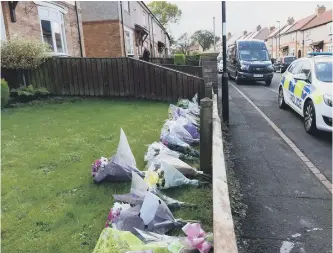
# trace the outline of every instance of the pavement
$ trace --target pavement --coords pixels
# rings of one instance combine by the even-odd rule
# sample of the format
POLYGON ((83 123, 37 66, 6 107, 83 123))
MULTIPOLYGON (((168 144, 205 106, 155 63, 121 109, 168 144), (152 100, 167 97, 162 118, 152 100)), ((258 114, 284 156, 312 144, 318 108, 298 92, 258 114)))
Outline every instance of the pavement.
MULTIPOLYGON (((332 181, 332 135, 325 133, 315 136, 308 135, 303 128, 302 119, 290 110, 279 110, 277 103, 277 89, 281 74, 277 73, 274 77, 271 87, 264 87, 263 83, 237 85, 231 81, 229 85, 229 101, 230 117, 229 132, 226 138, 230 144, 230 150, 234 173, 240 185, 241 201, 247 207, 245 216, 241 218, 239 228, 236 232, 240 253, 321 253, 332 252, 332 194, 319 179, 315 176, 301 159, 281 136, 272 127, 263 116, 241 93, 248 97, 304 154, 331 183, 332 181)), ((221 76, 219 76, 219 90, 221 82, 221 76)))

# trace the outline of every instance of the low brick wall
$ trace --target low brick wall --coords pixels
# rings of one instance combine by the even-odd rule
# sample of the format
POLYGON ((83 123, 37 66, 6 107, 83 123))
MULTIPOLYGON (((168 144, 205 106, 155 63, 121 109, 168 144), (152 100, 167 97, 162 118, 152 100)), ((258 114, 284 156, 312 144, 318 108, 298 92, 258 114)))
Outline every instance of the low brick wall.
POLYGON ((212 153, 213 186, 213 214, 214 248, 214 253, 238 253, 233 221, 231 210, 228 187, 226 169, 223 146, 221 123, 218 113, 217 102, 217 95, 213 95, 213 109, 212 116, 213 120, 212 153))

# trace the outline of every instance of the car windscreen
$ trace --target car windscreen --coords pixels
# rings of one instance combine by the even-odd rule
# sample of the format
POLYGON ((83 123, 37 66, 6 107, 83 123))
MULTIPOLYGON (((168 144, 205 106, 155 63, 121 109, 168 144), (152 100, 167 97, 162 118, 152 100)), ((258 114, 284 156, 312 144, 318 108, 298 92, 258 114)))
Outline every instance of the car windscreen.
POLYGON ((296 57, 285 57, 284 60, 285 63, 290 63, 294 61, 295 59, 296 61, 296 57))
POLYGON ((240 60, 247 61, 270 61, 269 56, 266 47, 264 43, 258 42, 243 41, 238 43, 238 48, 239 56, 240 60))
POLYGON ((323 82, 327 82, 332 83, 332 63, 331 61, 329 62, 316 62, 315 67, 315 72, 317 79, 323 82))

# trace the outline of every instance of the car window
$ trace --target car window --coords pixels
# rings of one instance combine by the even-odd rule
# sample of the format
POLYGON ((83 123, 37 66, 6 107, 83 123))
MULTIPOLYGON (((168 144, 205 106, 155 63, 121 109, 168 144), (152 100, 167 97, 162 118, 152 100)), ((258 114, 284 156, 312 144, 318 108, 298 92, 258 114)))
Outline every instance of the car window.
POLYGON ((310 82, 311 82, 311 65, 309 61, 307 60, 305 60, 302 65, 300 72, 300 73, 304 73, 307 77, 310 82))
POLYGON ((323 82, 333 83, 332 82, 332 63, 331 61, 329 62, 316 62, 315 67, 315 72, 317 79, 323 82))
POLYGON ((292 63, 288 68, 287 71, 291 73, 292 73, 294 66, 295 68, 296 63, 292 63))
POLYGON ((291 71, 292 74, 294 75, 300 73, 301 68, 302 70, 303 61, 299 61, 295 63, 295 65, 291 71))

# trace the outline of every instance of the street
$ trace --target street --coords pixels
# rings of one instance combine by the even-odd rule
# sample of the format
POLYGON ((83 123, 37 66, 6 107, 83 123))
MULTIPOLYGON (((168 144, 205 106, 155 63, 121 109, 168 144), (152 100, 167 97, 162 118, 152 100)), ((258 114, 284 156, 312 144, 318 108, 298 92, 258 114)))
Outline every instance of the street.
MULTIPOLYGON (((319 170, 323 174, 332 182, 332 134, 330 133, 322 132, 315 136, 312 136, 306 133, 303 126, 303 119, 295 112, 292 109, 282 110, 278 108, 277 100, 278 94, 278 87, 280 80, 281 73, 275 73, 272 83, 270 87, 265 87, 263 82, 249 83, 241 85, 236 85, 231 79, 231 82, 256 104, 283 132, 288 138, 292 140, 296 146, 300 149, 319 170)), ((231 125, 232 123, 232 113, 231 115, 231 125)))
MULTIPOLYGON (((236 233, 240 253, 273 253, 277 252, 294 253, 309 253, 316 252, 321 253, 332 252, 331 240, 332 236, 332 194, 325 184, 306 165, 311 161, 322 174, 318 172, 327 182, 332 180, 331 164, 332 160, 331 134, 323 133, 316 136, 311 136, 305 132, 302 119, 295 113, 290 110, 282 110, 278 108, 277 99, 277 91, 280 78, 280 73, 275 73, 271 86, 266 88, 262 82, 237 85, 231 80, 229 84, 229 108, 230 119, 228 133, 225 137, 230 149, 229 169, 239 183, 240 198, 235 200, 240 202, 245 206, 243 211, 236 210, 233 214, 236 224, 236 233), (306 163, 298 153, 302 152, 309 159, 306 163)), ((221 75, 218 79, 219 97, 221 93, 221 75)))

